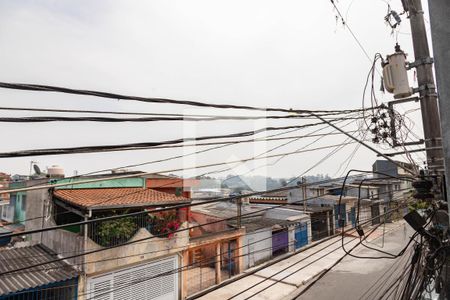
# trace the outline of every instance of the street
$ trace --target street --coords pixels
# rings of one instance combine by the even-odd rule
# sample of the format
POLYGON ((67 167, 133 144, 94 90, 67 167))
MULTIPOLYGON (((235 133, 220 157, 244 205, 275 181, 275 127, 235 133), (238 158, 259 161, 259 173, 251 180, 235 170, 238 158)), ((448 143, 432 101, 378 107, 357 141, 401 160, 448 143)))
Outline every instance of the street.
MULTIPOLYGON (((408 260, 410 253, 409 251, 402 256, 396 259, 360 259, 348 256, 339 264, 318 281, 307 291, 296 299, 308 300, 309 299, 346 299, 350 300, 357 299, 376 299, 380 297, 385 288, 389 286, 401 273, 405 264, 408 260)), ((403 225, 385 236, 385 243, 383 248, 378 248, 385 251, 396 254, 405 246, 413 232, 411 228, 407 225, 403 225)), ((379 256, 382 254, 374 254, 374 251, 363 247, 358 247, 352 254, 363 256, 379 256)), ((371 246, 377 245, 381 245, 382 240, 379 238, 373 242, 371 246)), ((393 298, 395 291, 393 292, 389 299, 393 298)))
MULTIPOLYGON (((205 295, 199 299, 284 299, 292 299, 297 297, 306 286, 325 270, 329 268, 345 254, 341 247, 341 237, 336 237, 303 251, 291 257, 264 268, 254 274, 250 274, 227 285, 205 295)), ((358 259, 350 257, 344 259, 340 264, 303 295, 300 299, 358 299, 396 260, 378 260, 358 259)), ((381 248, 383 241, 383 225, 375 230, 366 245, 386 251, 396 253, 406 244, 412 231, 407 229, 407 225, 402 221, 386 224, 386 233, 383 247, 381 248)), ((378 252, 359 246, 354 253, 359 255, 376 256, 378 252)), ((355 237, 345 237, 344 242, 348 251, 360 240, 355 237)))

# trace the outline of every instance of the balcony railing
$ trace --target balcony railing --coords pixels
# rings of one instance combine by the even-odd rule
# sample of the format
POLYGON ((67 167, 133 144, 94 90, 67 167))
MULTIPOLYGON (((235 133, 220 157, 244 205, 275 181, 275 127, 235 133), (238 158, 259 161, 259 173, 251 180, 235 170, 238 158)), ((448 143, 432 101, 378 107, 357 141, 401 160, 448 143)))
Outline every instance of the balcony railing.
POLYGON ((96 243, 104 247, 116 246, 125 243, 135 235, 139 229, 144 228, 152 234, 161 237, 170 237, 174 234, 172 232, 178 229, 180 223, 174 214, 157 215, 145 214, 140 215, 125 217, 112 220, 95 222, 88 224, 88 237, 96 243))

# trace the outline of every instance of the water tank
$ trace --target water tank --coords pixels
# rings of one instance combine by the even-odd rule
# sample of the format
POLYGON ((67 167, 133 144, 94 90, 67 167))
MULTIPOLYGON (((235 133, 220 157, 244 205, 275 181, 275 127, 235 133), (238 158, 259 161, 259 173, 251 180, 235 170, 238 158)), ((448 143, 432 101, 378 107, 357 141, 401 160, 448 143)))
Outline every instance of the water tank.
POLYGON ((65 177, 64 170, 63 168, 57 165, 54 165, 50 167, 47 167, 47 173, 50 178, 63 178, 65 177))

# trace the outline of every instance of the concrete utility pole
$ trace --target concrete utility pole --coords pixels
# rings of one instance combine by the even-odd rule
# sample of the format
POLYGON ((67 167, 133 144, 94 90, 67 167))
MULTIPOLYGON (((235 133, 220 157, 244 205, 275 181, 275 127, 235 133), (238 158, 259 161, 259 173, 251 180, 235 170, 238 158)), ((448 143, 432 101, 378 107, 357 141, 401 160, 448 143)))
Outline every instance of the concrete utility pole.
MULTIPOLYGON (((447 199, 450 199, 450 189, 448 188, 450 183, 450 74, 449 76, 450 65, 450 1, 446 0, 429 0, 430 19, 432 34, 433 49, 435 60, 435 66, 439 97, 439 105, 443 138, 442 142, 444 151, 444 160, 447 191, 447 199)), ((450 213, 450 206, 449 208, 449 215, 450 213)))
MULTIPOLYGON (((449 73, 450 67, 450 0, 429 0, 430 19, 432 35, 433 49, 435 60, 435 67, 439 96, 439 106, 441 118, 441 125, 443 137, 442 143, 444 152, 445 179, 447 202, 450 197, 450 191, 449 187, 450 179, 450 77, 449 73)), ((450 262, 448 257, 443 271, 445 278, 443 278, 443 282, 449 282, 450 278, 450 262)), ((447 284, 442 293, 440 299, 450 298, 450 284, 447 284)), ((450 206, 447 207, 450 215, 450 206)))
POLYGON ((426 152, 427 156, 427 165, 432 174, 443 174, 443 159, 440 121, 439 114, 436 89, 433 74, 432 65, 424 20, 423 11, 421 0, 402 0, 405 11, 409 12, 410 21, 415 59, 415 62, 409 65, 415 67, 417 71, 418 89, 420 97, 421 109, 424 132, 426 152))
POLYGON ((303 204, 303 209, 305 213, 307 210, 307 203, 306 198, 307 200, 306 185, 306 178, 304 177, 303 176, 301 180, 302 182, 302 188, 303 204))

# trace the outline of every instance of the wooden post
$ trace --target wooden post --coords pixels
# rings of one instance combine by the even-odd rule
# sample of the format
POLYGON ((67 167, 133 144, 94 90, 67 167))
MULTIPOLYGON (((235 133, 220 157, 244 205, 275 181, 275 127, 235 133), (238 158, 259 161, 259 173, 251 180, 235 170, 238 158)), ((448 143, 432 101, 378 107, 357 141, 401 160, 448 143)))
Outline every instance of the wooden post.
POLYGON ((328 236, 331 236, 330 220, 330 216, 329 211, 326 211, 326 220, 327 226, 328 236))
POLYGON ((236 243, 237 249, 234 250, 234 252, 237 257, 237 267, 236 270, 238 275, 244 271, 243 254, 243 236, 239 236, 236 240, 236 243))
POLYGON ((304 177, 302 177, 302 188, 303 204, 303 208, 305 213, 307 209, 307 203, 306 198, 307 200, 306 185, 306 178, 304 177))
POLYGON ((187 249, 183 251, 182 258, 182 263, 183 269, 182 274, 181 292, 181 299, 186 299, 188 294, 188 268, 185 266, 189 265, 189 249, 188 251, 187 249))
POLYGON ((221 282, 221 244, 220 242, 216 244, 216 249, 215 254, 216 252, 215 269, 215 283, 218 284, 221 282))

